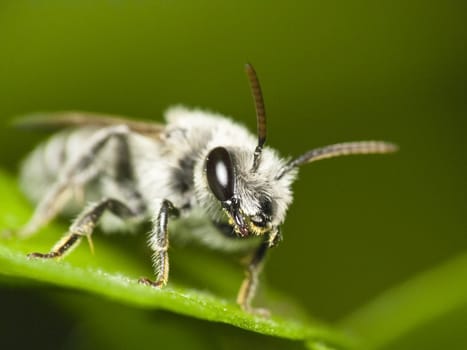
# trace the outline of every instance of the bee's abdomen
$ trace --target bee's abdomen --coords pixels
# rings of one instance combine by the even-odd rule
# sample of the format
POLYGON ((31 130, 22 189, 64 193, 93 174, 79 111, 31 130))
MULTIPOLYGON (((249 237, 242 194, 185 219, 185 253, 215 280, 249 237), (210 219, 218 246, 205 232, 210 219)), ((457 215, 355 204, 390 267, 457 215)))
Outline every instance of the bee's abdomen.
POLYGON ((27 157, 24 161, 21 168, 20 180, 21 186, 28 198, 37 203, 45 194, 46 191, 57 181, 60 174, 68 165, 80 152, 88 139, 95 130, 86 128, 71 130, 65 130, 54 135, 34 149, 27 157))

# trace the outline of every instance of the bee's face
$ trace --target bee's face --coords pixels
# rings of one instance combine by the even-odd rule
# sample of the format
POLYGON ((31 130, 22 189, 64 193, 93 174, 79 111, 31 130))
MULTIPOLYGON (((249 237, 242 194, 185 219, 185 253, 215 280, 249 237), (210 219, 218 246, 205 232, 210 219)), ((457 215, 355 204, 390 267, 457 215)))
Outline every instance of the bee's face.
POLYGON ((270 215, 261 210, 251 216, 245 213, 241 206, 241 201, 234 196, 231 201, 227 201, 222 203, 224 213, 226 214, 229 224, 233 227, 236 234, 241 237, 256 236, 262 236, 269 233, 273 228, 270 215))
POLYGON ((209 154, 206 160, 205 169, 207 181, 209 187, 216 199, 220 202, 224 212, 228 219, 229 224, 233 227, 235 233, 241 237, 260 236, 267 234, 273 230, 272 218, 273 210, 272 200, 259 192, 247 191, 237 178, 237 169, 230 153, 223 147, 215 147, 209 154))

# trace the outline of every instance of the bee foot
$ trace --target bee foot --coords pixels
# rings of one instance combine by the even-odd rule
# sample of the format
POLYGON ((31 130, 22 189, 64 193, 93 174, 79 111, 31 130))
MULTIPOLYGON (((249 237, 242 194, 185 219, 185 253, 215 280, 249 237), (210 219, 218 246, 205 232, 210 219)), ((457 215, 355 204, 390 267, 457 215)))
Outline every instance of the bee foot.
POLYGON ((162 288, 166 283, 162 280, 157 281, 153 281, 150 279, 145 277, 141 277, 140 279, 139 277, 138 283, 141 284, 157 288, 162 288))
POLYGON ((264 308, 254 308, 250 306, 243 306, 242 309, 246 312, 254 315, 257 316, 265 318, 269 318, 271 316, 271 312, 268 309, 264 308))
POLYGON ((27 254, 27 258, 30 259, 48 259, 55 258, 58 256, 57 254, 53 252, 44 254, 42 253, 32 252, 34 253, 31 253, 27 254))

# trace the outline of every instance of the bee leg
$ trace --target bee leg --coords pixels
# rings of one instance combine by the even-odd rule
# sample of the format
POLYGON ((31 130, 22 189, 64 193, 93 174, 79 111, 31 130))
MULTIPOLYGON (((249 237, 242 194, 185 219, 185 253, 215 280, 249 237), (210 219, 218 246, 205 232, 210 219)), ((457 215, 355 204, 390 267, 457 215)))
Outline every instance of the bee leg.
POLYGON ((166 285, 168 281, 169 268, 168 249, 169 245, 167 223, 168 225, 168 219, 171 214, 177 216, 179 210, 175 208, 171 202, 167 200, 163 200, 158 214, 154 222, 152 231, 150 235, 150 245, 153 252, 153 263, 155 270, 156 277, 155 281, 148 278, 143 277, 139 279, 139 283, 155 287, 162 287, 166 285))
MULTIPOLYGON (((63 171, 59 174, 57 181, 41 200, 37 206, 30 220, 21 228, 16 232, 19 236, 24 238, 32 235, 49 222, 65 207, 72 197, 74 192, 84 186, 99 173, 99 168, 95 166, 96 160, 98 155, 110 139, 116 138, 124 146, 129 147, 126 143, 126 137, 128 130, 124 125, 120 125, 100 130, 93 136, 88 145, 84 145, 84 151, 74 162, 65 167, 63 171)), ((123 162, 117 159, 117 170, 122 167, 123 162)))
POLYGON ((28 257, 33 258, 58 258, 62 257, 76 247, 83 237, 87 237, 92 251, 93 249, 91 238, 92 233, 96 225, 106 210, 123 219, 136 217, 141 214, 131 209, 123 203, 114 199, 103 199, 82 212, 70 227, 68 233, 58 242, 55 245, 49 253, 32 253, 28 254, 28 257))
POLYGON ((245 272, 246 275, 242 283, 237 296, 237 302, 244 311, 248 312, 255 313, 265 316, 269 315, 268 311, 264 309, 255 309, 251 307, 251 302, 255 295, 258 283, 258 279, 261 272, 265 256, 269 246, 269 242, 263 242, 256 250, 253 255, 251 260, 245 272))

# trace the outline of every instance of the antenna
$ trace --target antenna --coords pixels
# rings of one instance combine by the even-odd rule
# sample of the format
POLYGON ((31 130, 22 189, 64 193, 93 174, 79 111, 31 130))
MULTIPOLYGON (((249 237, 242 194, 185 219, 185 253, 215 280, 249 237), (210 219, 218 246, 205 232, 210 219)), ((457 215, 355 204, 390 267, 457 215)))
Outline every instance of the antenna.
POLYGON ((381 141, 359 141, 357 142, 351 142, 335 144, 313 149, 296 158, 287 164, 279 173, 276 177, 276 179, 280 179, 283 175, 293 169, 303 164, 314 162, 319 160, 349 155, 370 154, 377 154, 392 153, 398 151, 398 146, 389 142, 381 141))
POLYGON ((252 65, 248 63, 245 66, 245 70, 250 83, 250 85, 255 105, 256 112, 257 126, 258 143, 255 149, 254 154, 254 158, 252 170, 254 172, 257 170, 261 157, 263 146, 266 140, 267 130, 265 109, 263 97, 258 77, 252 65))

